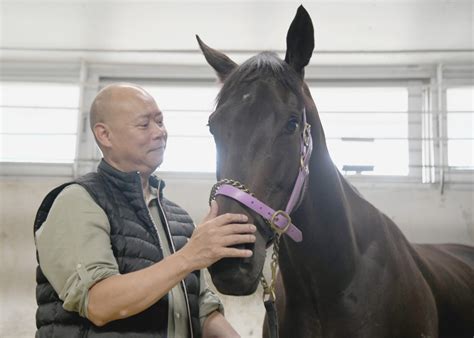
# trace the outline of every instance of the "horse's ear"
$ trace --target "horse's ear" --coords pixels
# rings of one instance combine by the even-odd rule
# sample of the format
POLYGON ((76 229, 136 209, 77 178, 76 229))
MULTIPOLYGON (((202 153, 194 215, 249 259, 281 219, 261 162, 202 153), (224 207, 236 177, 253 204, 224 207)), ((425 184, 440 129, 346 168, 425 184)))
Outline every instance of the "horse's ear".
POLYGON ((288 64, 294 68, 297 73, 304 77, 304 68, 309 62, 314 49, 314 31, 312 21, 308 13, 302 5, 300 5, 287 33, 287 48, 285 60, 288 64))
POLYGON ((223 53, 213 49, 208 46, 200 39, 198 35, 196 35, 197 40, 200 47, 208 63, 213 67, 217 74, 221 82, 224 82, 228 76, 238 65, 227 56, 223 53))

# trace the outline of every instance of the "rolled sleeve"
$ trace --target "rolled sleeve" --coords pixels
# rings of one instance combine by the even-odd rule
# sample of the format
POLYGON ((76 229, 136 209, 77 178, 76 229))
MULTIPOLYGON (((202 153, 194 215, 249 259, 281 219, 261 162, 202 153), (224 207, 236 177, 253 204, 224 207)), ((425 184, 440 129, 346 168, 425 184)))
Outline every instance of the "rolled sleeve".
POLYGON ((80 186, 76 184, 67 187, 58 195, 53 204, 46 220, 35 235, 40 266, 44 274, 63 302, 64 309, 77 312, 83 317, 87 317, 88 291, 97 282, 113 275, 119 274, 118 266, 111 247, 110 238, 110 225, 106 214, 95 202, 86 190, 80 186))
POLYGON ((118 274, 118 270, 112 266, 110 266, 99 264, 92 265, 88 268, 79 263, 76 267, 76 272, 71 275, 67 280, 58 297, 63 301, 63 308, 69 311, 73 311, 78 312, 80 316, 88 318, 87 308, 88 306, 88 292, 91 287, 99 281, 111 276, 118 274))
POLYGON ((210 314, 215 311, 218 311, 224 315, 224 307, 220 299, 217 294, 212 291, 208 286, 205 275, 205 270, 201 270, 200 277, 200 285, 199 308, 199 314, 201 326, 202 327, 205 321, 210 314))

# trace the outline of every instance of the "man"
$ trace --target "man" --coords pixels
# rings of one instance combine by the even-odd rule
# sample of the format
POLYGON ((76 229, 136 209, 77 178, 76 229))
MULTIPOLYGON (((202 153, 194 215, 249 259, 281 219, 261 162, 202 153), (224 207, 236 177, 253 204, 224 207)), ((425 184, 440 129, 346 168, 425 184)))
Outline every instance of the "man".
POLYGON ((151 96, 137 85, 121 83, 107 86, 98 93, 91 107, 90 122, 97 143, 104 155, 96 173, 91 173, 51 191, 42 203, 35 221, 35 239, 39 264, 37 276, 37 300, 39 305, 37 313, 37 337, 198 337, 233 337, 238 335, 222 314, 222 303, 206 286, 200 271, 223 257, 244 258, 252 255, 252 251, 231 247, 235 245, 255 242, 255 226, 247 223, 246 215, 230 214, 217 216, 217 205, 214 201, 204 222, 195 229, 189 214, 162 196, 163 183, 152 174, 162 162, 167 139, 162 113, 151 96))

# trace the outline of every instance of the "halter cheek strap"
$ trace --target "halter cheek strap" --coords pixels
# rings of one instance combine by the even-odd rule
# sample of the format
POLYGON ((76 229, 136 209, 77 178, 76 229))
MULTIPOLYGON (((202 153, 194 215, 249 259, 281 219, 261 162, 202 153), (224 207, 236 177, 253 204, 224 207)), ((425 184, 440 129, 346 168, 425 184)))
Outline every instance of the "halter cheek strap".
POLYGON ((299 172, 293 190, 291 194, 285 211, 281 210, 276 211, 256 198, 250 193, 242 189, 243 185, 235 181, 226 179, 218 182, 214 187, 211 193, 211 199, 218 195, 223 195, 235 199, 244 205, 262 216, 265 220, 269 221, 270 226, 276 233, 281 234, 285 233, 296 242, 301 242, 303 238, 302 233, 291 221, 290 214, 302 199, 304 190, 309 173, 309 163, 312 151, 312 139, 310 130, 310 126, 306 121, 306 110, 303 113, 303 121, 304 129, 301 138, 301 151, 299 172), (232 183, 237 183, 239 187, 234 186, 232 183))
POLYGON ((291 195, 285 210, 287 214, 291 214, 292 211, 294 211, 295 206, 299 204, 303 196, 304 189, 307 182, 307 178, 309 174, 309 163, 312 151, 312 146, 311 127, 306 121, 306 110, 303 113, 303 122, 304 128, 301 139, 301 152, 299 173, 297 178, 291 195))

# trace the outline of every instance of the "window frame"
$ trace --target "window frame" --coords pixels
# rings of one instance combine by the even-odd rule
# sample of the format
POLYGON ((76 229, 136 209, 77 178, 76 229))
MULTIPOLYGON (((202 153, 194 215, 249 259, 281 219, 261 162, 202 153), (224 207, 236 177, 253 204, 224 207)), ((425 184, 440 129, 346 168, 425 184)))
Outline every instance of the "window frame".
MULTIPOLYGON (((409 176, 355 175, 345 176, 351 181, 358 184, 407 184, 428 183, 437 186, 446 182, 453 186, 458 182, 466 183, 464 179, 468 177, 467 183, 474 183, 472 171, 467 169, 462 181, 452 175, 451 171, 445 171, 445 179, 441 181, 440 168, 441 153, 432 142, 427 146, 422 139, 427 133, 439 142, 439 136, 435 130, 436 123, 435 104, 439 92, 442 97, 441 102, 446 103, 446 87, 462 83, 471 85, 474 65, 455 65, 449 76, 443 79, 447 72, 439 74, 439 65, 432 65, 368 66, 357 65, 349 66, 323 65, 307 66, 305 79, 308 84, 320 87, 330 85, 347 87, 352 85, 363 86, 387 85, 392 86, 407 86, 409 90, 408 106, 409 176), (433 166, 432 171, 422 166, 428 162, 433 166), (431 146, 432 157, 427 161, 431 146), (432 175, 427 175, 425 171, 431 171, 432 175), (466 67, 470 70, 466 76, 466 67), (441 80, 441 90, 438 84, 441 80)), ((136 82, 145 81, 175 84, 185 82, 196 84, 217 85, 215 75, 207 65, 152 65, 89 63, 83 61, 79 63, 31 62, 27 61, 17 62, 3 62, 0 80, 53 82, 62 83, 79 83, 81 87, 80 104, 76 150, 76 158, 73 164, 2 163, 0 173, 3 176, 71 176, 76 177, 95 169, 101 157, 100 151, 96 145, 89 127, 88 111, 93 99, 104 81, 125 81, 136 82)), ((166 176, 183 178, 188 177, 215 179, 215 173, 159 172, 166 176)))
MULTIPOLYGON (((422 111, 422 88, 424 84, 424 80, 416 80, 412 79, 406 80, 396 79, 384 80, 380 79, 370 80, 362 80, 352 79, 349 83, 344 80, 307 79, 306 82, 311 87, 370 87, 402 87, 407 89, 408 98, 407 115, 408 163, 409 167, 407 175, 362 175, 358 174, 344 175, 348 180, 356 182, 363 182, 367 181, 374 182, 411 182, 415 183, 421 181, 421 167, 422 163, 421 144, 421 114, 416 114, 422 111)), ((318 113, 324 113, 320 109, 318 113)), ((315 106, 318 107, 317 101, 315 106)))
MULTIPOLYGON (((474 87, 474 78, 469 79, 455 78, 445 79, 442 84, 442 108, 440 112, 442 123, 441 125, 440 143, 443 143, 443 157, 444 161, 440 164, 444 167, 444 177, 439 179, 441 184, 447 183, 448 184, 474 184, 474 168, 458 168, 449 165, 448 143, 449 139, 448 130, 448 118, 449 112, 447 106, 447 91, 452 88, 467 87, 474 87)), ((470 113, 474 114, 474 112, 470 113)))
MULTIPOLYGON (((76 137, 76 154, 79 147, 79 130, 81 125, 79 120, 81 115, 84 83, 82 80, 86 67, 84 62, 56 62, 10 61, 2 61, 2 72, 0 72, 0 81, 5 82, 43 83, 60 84, 68 84, 79 85, 79 99, 77 119, 78 118, 76 137)), ((10 162, 4 161, 0 162, 0 176, 44 176, 67 177, 75 176, 76 159, 71 163, 64 163, 16 162, 10 162)))
POLYGON ((456 169, 449 166, 448 157, 448 130, 447 125, 448 121, 447 117, 448 113, 447 108, 447 89, 455 87, 466 86, 474 86, 474 64, 437 64, 430 79, 430 84, 426 91, 426 108, 429 115, 429 121, 434 141, 432 145, 432 160, 430 164, 434 167, 426 177, 426 182, 438 187, 442 194, 446 186, 464 189, 464 187, 474 185, 474 169, 456 169))

